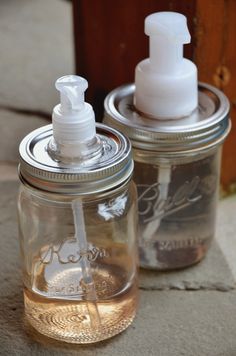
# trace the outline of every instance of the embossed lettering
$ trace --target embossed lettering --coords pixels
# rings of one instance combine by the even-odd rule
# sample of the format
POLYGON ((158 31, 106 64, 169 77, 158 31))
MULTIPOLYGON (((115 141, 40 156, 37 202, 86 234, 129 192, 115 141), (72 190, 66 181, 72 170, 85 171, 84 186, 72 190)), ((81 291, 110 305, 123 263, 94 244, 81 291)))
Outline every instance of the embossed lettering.
POLYGON ((58 246, 54 246, 53 244, 49 245, 46 249, 43 248, 40 252, 40 262, 44 264, 48 264, 52 263, 53 258, 56 257, 59 263, 64 264, 73 263, 77 263, 84 258, 91 262, 96 260, 98 258, 103 258, 108 257, 107 251, 103 248, 99 248, 91 244, 87 250, 80 250, 78 246, 76 238, 67 238, 58 246), (72 249, 74 252, 68 251, 72 249))
POLYGON ((173 240, 163 241, 159 241, 159 249, 163 251, 170 251, 175 250, 192 247, 197 246, 201 245, 199 244, 204 244, 204 241, 208 240, 210 238, 208 237, 201 238, 196 236, 192 236, 184 240, 173 240))
POLYGON ((143 184, 137 186, 139 191, 139 195, 138 199, 139 207, 138 211, 140 217, 142 217, 144 223, 147 223, 158 218, 163 218, 183 209, 196 202, 202 198, 201 194, 194 196, 201 179, 197 176, 190 181, 186 181, 182 186, 180 186, 177 190, 172 197, 170 196, 165 200, 160 198, 160 184, 157 182, 151 185, 147 185, 143 184))

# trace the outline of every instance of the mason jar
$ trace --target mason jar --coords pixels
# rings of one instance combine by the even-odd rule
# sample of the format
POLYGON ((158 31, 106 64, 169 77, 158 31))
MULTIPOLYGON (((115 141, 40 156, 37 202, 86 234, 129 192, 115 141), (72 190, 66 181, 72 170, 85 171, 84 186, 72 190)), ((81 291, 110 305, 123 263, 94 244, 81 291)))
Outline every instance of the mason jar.
POLYGON ((83 164, 65 163, 55 160, 50 154, 49 143, 52 138, 52 126, 48 125, 32 132, 24 138, 20 145, 20 159, 19 174, 21 181, 18 201, 19 223, 19 233, 23 272, 25 314, 30 324, 41 333, 56 339, 73 343, 91 343, 109 338, 127 328, 136 314, 138 293, 136 275, 137 268, 136 227, 136 188, 132 180, 133 164, 129 142, 120 132, 97 123, 97 136, 102 148, 100 156, 92 158, 83 164))
POLYGON ((138 191, 139 240, 140 263, 142 267, 160 270, 167 270, 185 267, 195 264, 203 258, 208 250, 215 232, 215 225, 220 173, 221 151, 222 143, 230 131, 229 108, 229 103, 225 95, 215 87, 199 82, 198 93, 198 108, 188 116, 172 120, 153 118, 148 117, 138 111, 133 104, 134 100, 135 85, 125 85, 112 91, 105 99, 105 111, 104 122, 110 126, 120 130, 130 138, 133 148, 133 156, 135 163, 134 178, 138 191))

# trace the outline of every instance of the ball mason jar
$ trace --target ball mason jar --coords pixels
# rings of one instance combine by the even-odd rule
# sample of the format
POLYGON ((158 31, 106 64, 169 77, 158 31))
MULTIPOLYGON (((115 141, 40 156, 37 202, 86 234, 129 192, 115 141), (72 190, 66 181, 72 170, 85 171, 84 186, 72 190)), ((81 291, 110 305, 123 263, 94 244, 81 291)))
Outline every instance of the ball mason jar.
POLYGON ((133 104, 135 85, 125 85, 112 91, 105 99, 105 111, 104 122, 126 134, 131 140, 133 148, 133 156, 135 163, 134 178, 138 191, 139 240, 140 263, 142 267, 160 270, 168 270, 190 266, 201 260, 205 255, 214 236, 220 172, 221 146, 230 129, 229 110, 229 103, 225 95, 214 87, 206 84, 200 83, 198 88, 199 100, 198 108, 189 116, 173 120, 152 119, 137 111, 133 104))
POLYGON ((138 294, 136 276, 137 265, 136 230, 136 188, 132 180, 133 163, 129 141, 120 133, 98 123, 96 131, 102 147, 100 157, 94 157, 80 165, 73 163, 63 163, 52 159, 48 146, 52 136, 52 126, 48 125, 32 132, 24 138, 20 145, 20 159, 19 174, 21 181, 18 201, 19 223, 19 233, 23 270, 25 313, 30 324, 41 333, 56 339, 73 343, 91 343, 109 338, 127 328, 132 321, 136 313, 138 294))

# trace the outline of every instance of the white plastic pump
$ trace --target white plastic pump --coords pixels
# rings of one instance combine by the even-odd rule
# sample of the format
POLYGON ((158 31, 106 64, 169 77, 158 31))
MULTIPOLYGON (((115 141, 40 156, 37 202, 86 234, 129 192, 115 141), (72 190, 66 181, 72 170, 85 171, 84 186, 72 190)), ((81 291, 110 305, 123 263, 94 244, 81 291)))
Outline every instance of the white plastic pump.
POLYGON ((154 118, 168 118, 173 119, 189 115, 197 106, 198 101, 197 80, 197 69, 194 63, 187 59, 183 58, 183 45, 190 42, 190 35, 187 26, 186 17, 181 14, 173 12, 159 12, 149 15, 145 20, 145 32, 150 38, 149 46, 150 58, 143 60, 136 66, 135 75, 135 90, 134 103, 137 109, 148 116, 154 118))
POLYGON ((53 110, 52 120, 53 128, 53 136, 57 145, 60 145, 62 155, 69 156, 74 156, 78 155, 78 150, 85 144, 90 141, 96 136, 95 115, 92 106, 84 101, 84 93, 88 86, 88 82, 82 77, 74 75, 70 75, 59 78, 56 82, 55 85, 60 92, 61 103, 55 106, 53 110))

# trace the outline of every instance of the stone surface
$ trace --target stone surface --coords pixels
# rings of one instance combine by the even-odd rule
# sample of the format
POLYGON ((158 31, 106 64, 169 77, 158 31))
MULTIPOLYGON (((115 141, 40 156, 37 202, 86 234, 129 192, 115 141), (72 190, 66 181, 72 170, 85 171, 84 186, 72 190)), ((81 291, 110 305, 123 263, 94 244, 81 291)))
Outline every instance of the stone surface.
POLYGON ((54 87, 54 83, 57 78, 63 75, 73 73, 74 69, 73 52, 72 19, 71 2, 60 0, 10 0, 1 0, 0 5, 0 34, 1 52, 0 71, 1 75, 0 98, 0 107, 11 107, 46 112, 50 113, 53 107, 58 101, 59 96, 54 87))
MULTIPOLYGON (((40 335, 31 328, 24 319, 23 314, 22 285, 21 280, 19 250, 17 236, 16 207, 17 182, 0 182, 0 259, 1 263, 0 276, 0 301, 0 355, 10 355, 22 356, 26 355, 53 356, 71 355, 92 356, 100 355, 109 356, 131 355, 142 356, 147 355, 152 356, 236 356, 236 329, 235 325, 236 305, 236 292, 231 273, 232 265, 227 266, 225 258, 225 252, 215 244, 207 258, 202 263, 183 271, 174 274, 167 273, 160 276, 152 271, 148 277, 141 276, 141 298, 139 312, 134 322, 126 331, 114 338, 105 342, 88 346, 71 345, 58 342, 40 335), (197 286, 195 291, 185 290, 189 288, 189 284, 197 286), (153 289, 179 288, 184 290, 153 290, 153 289), (221 272, 217 264, 223 266, 221 272), (219 289, 229 290, 226 292, 219 291, 219 289)), ((230 210, 236 205, 236 196, 225 200, 219 204, 218 230, 221 225, 220 240, 227 239, 227 234, 235 228, 236 223, 235 219, 229 222, 230 210)))
POLYGON ((13 181, 17 180, 18 176, 17 169, 17 164, 12 163, 0 162, 0 182, 5 181, 13 181))
POLYGON ((0 161, 18 162, 19 158, 18 150, 20 141, 24 138, 24 136, 33 130, 37 128, 50 123, 50 121, 40 117, 33 115, 27 115, 19 114, 4 110, 0 110, 0 122, 1 136, 1 140, 0 161))
POLYGON ((231 269, 235 282, 236 280, 236 195, 232 195, 231 197, 222 200, 219 207, 218 214, 218 221, 217 228, 216 239, 221 249, 224 254, 226 260, 231 269))
POLYGON ((236 330, 235 326, 236 304, 236 292, 194 291, 141 291, 141 305, 138 315, 133 323, 126 331, 112 339, 96 345, 81 346, 64 344, 39 335, 33 331, 22 321, 23 307, 20 290, 16 289, 15 293, 1 299, 0 316, 2 328, 1 335, 1 355, 20 356, 30 355, 55 356, 69 355, 92 356, 122 356, 209 356, 236 356, 236 330))

